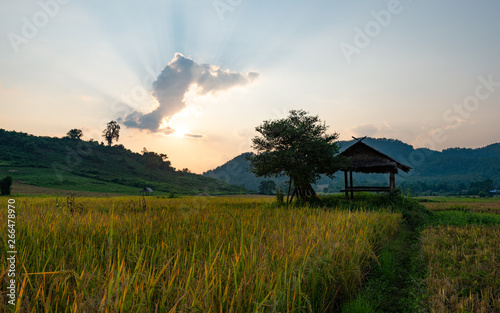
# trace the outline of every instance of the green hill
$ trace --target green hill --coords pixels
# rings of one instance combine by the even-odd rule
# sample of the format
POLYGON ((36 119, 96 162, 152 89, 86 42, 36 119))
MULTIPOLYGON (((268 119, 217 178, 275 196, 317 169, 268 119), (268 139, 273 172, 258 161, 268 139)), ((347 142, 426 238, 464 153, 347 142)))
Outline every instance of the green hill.
POLYGON ((0 129, 0 178, 9 175, 18 183, 24 183, 37 186, 70 190, 102 192, 129 194, 138 194, 144 187, 151 187, 158 194, 176 194, 185 195, 202 193, 217 194, 230 194, 246 192, 243 188, 228 184, 222 181, 204 176, 175 170, 171 165, 165 155, 149 152, 141 154, 132 152, 121 145, 105 146, 95 141, 85 141, 66 138, 39 137, 23 133, 0 129))
MULTIPOLYGON (((423 148, 415 149, 410 145, 394 139, 378 138, 366 138, 364 142, 376 149, 413 168, 409 173, 400 173, 396 179, 396 183, 402 189, 417 194, 440 193, 460 193, 464 190, 469 189, 471 183, 485 180, 489 178, 493 181, 493 187, 500 187, 500 143, 492 144, 485 147, 476 149, 454 148, 444 150, 440 152, 423 148)), ((250 190, 257 191, 260 182, 267 178, 257 177, 252 173, 248 171, 249 164, 245 156, 250 153, 245 153, 212 170, 206 172, 202 175, 220 179, 226 182, 237 185, 243 185, 250 190)), ((354 173, 355 184, 362 185, 388 185, 388 175, 378 174, 362 174, 354 173)), ((318 191, 336 192, 343 188, 343 175, 339 172, 336 178, 330 179, 324 176, 317 182, 316 187, 318 191)), ((340 141, 341 151, 352 145, 355 141, 340 141)), ((270 178, 278 184, 283 184, 287 178, 270 178)))

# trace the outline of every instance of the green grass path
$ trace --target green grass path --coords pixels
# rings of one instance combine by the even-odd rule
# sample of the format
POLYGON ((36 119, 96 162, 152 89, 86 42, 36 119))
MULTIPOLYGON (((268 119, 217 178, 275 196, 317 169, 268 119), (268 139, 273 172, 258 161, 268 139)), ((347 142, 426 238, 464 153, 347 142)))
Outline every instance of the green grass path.
POLYGON ((459 210, 431 211, 422 211, 423 207, 411 207, 406 211, 405 222, 400 227, 398 234, 385 245, 380 252, 378 263, 374 265, 363 286, 359 292, 353 299, 342 306, 341 312, 345 313, 396 312, 428 312, 426 303, 428 298, 426 285, 424 280, 426 275, 426 265, 422 258, 420 248, 420 232, 428 226, 445 225, 451 225, 462 227, 469 225, 500 225, 500 214, 483 213, 459 210))
POLYGON ((390 241, 386 245, 380 252, 379 263, 375 265, 363 288, 357 296, 350 302, 343 306, 342 311, 346 313, 361 312, 367 313, 374 312, 426 312, 421 303, 424 270, 419 261, 419 254, 417 238, 417 232, 408 225, 403 223, 400 228, 398 234, 390 241))

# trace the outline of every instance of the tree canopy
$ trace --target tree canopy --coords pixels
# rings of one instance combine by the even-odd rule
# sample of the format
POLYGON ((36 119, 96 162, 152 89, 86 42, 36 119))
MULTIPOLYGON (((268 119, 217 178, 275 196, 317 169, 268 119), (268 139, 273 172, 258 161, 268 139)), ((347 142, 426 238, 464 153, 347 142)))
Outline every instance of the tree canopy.
POLYGON ((172 171, 176 170, 171 166, 171 161, 168 160, 168 156, 165 154, 159 154, 155 152, 149 151, 148 152, 146 148, 143 148, 142 155, 143 153, 143 157, 146 161, 146 167, 152 170, 167 170, 172 171))
POLYGON ((71 130, 67 132, 67 137, 71 139, 80 140, 83 135, 83 134, 82 130, 78 129, 71 129, 71 130))
POLYGON ((108 144, 110 147, 112 143, 115 138, 117 142, 119 140, 119 136, 120 126, 117 121, 110 121, 107 125, 106 129, 103 130, 103 135, 102 135, 108 144))
POLYGON ((275 193, 277 187, 275 182, 272 180, 264 180, 263 182, 262 180, 259 186, 259 194, 267 195, 271 195, 275 193))
POLYGON ((251 169, 257 176, 274 177, 285 175, 289 177, 289 187, 293 186, 292 200, 295 194, 305 200, 310 196, 317 196, 310 184, 316 183, 322 173, 332 178, 334 173, 338 171, 344 161, 337 156, 339 149, 337 133, 326 134, 329 127, 316 116, 309 116, 304 110, 291 110, 288 117, 282 119, 266 121, 255 129, 260 135, 252 139, 253 147, 258 153, 251 158, 251 169))

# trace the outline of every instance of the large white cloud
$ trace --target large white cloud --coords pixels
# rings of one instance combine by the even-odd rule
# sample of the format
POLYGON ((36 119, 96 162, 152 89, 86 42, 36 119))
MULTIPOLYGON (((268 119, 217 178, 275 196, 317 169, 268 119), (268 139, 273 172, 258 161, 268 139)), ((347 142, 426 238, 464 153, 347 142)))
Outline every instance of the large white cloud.
POLYGON ((175 114, 181 111, 185 106, 184 96, 189 90, 194 87, 197 94, 203 95, 219 91, 226 90, 232 87, 246 85, 259 77, 259 73, 255 72, 249 72, 245 74, 221 69, 217 66, 206 64, 199 64, 195 62, 190 58, 184 56, 180 53, 176 53, 173 59, 162 71, 153 84, 153 96, 158 100, 159 106, 149 113, 144 113, 137 111, 133 111, 126 116, 123 120, 123 124, 129 127, 157 131, 162 123, 164 119, 169 119, 175 114))

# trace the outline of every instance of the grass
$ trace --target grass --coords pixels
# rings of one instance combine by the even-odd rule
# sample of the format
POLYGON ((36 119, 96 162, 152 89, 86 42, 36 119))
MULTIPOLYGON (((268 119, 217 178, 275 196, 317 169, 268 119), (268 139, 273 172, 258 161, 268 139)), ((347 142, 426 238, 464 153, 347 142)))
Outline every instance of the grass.
MULTIPOLYGON (((18 213, 19 257, 17 290, 23 294, 19 304, 29 311, 40 312, 116 311, 131 312, 155 311, 236 312, 321 312, 329 311, 358 312, 497 312, 500 307, 499 263, 496 255, 500 247, 500 215, 474 209, 489 202, 483 201, 463 201, 468 207, 464 209, 453 206, 446 210, 427 210, 415 200, 395 195, 360 194, 355 201, 346 201, 340 196, 323 197, 314 207, 276 207, 272 198, 214 197, 191 197, 168 199, 160 197, 146 197, 146 203, 139 197, 90 198, 78 197, 71 202, 65 197, 17 197, 18 213)), ((5 275, 6 263, 2 263, 0 275, 5 275)), ((456 203, 453 198, 440 203, 456 203)), ((0 223, 7 224, 2 212, 0 223)))
POLYGON ((433 211, 431 215, 432 219, 431 221, 432 225, 453 225, 457 226, 478 225, 500 225, 500 214, 482 213, 474 213, 469 211, 457 210, 444 210, 442 211, 433 211))
MULTIPOLYGON (((378 251, 397 230, 401 220, 401 213, 362 211, 343 211, 308 208, 282 208, 273 206, 272 199, 214 198, 191 197, 172 199, 148 198, 145 203, 138 197, 94 198, 75 198, 73 202, 54 197, 36 198, 17 197, 16 201, 17 209, 16 226, 18 258, 17 275, 18 307, 31 312, 73 312, 106 310, 110 312, 317 312, 332 311, 361 285, 378 251)), ((5 234, 6 216, 4 210, 0 215, 0 232, 5 234)), ((3 282, 7 267, 6 260, 2 259, 0 274, 3 282)), ((5 307, 5 297, 0 297, 0 307, 5 307)))
POLYGON ((420 202, 426 203, 428 202, 432 203, 433 202, 440 202, 449 203, 454 202, 467 203, 471 203, 475 204, 480 203, 487 203, 496 202, 496 203, 500 202, 500 197, 490 197, 482 198, 475 196, 458 196, 454 197, 442 196, 425 196, 421 197, 417 197, 416 199, 420 202))
POLYGON ((80 176, 69 173, 65 173, 62 181, 58 179, 56 173, 53 169, 45 168, 19 167, 0 167, 0 177, 4 177, 9 175, 13 177, 15 181, 13 188, 12 193, 21 195, 26 194, 40 193, 45 194, 71 192, 91 192, 110 193, 126 195, 136 195, 140 192, 141 188, 128 186, 123 185, 80 176))
MULTIPOLYGON (((422 206, 408 199, 403 201, 396 198, 391 207, 402 212, 405 217, 405 222, 400 228, 397 236, 387 243, 382 250, 377 262, 357 296, 343 305, 341 312, 498 312, 500 308, 500 263, 497 256, 500 249, 500 215, 492 213, 490 209, 499 203, 496 199, 467 199, 463 201, 442 198, 424 202, 425 206, 433 210, 425 213, 422 206)), ((376 203, 385 202, 383 195, 376 203)), ((362 196, 359 201, 367 201, 362 196)))
POLYGON ((13 194, 21 195, 38 194, 56 194, 77 192, 81 194, 90 193, 110 194, 133 195, 138 195, 143 188, 148 186, 153 188, 155 195, 167 195, 172 192, 178 195, 195 195, 204 192, 210 193, 211 195, 226 194, 233 194, 247 192, 240 187, 229 185, 221 181, 189 173, 181 173, 177 172, 173 173, 163 174, 165 176, 172 176, 170 180, 162 176, 164 180, 156 180, 149 178, 147 174, 136 176, 144 178, 134 180, 123 173, 123 180, 111 181, 112 179, 104 174, 100 176, 96 175, 90 175, 86 176, 69 172, 57 172, 51 168, 23 167, 4 167, 0 166, 0 179, 7 176, 12 176, 15 184, 13 190, 13 194))
POLYGON ((500 251, 500 226, 485 226, 473 225, 464 227, 452 226, 429 227, 422 232, 422 252, 427 264, 428 273, 426 281, 429 294, 428 302, 431 312, 500 312, 500 263, 498 259, 498 251, 500 251))
MULTIPOLYGON (((402 212, 405 220, 399 229, 397 235, 390 240, 382 249, 363 286, 356 296, 342 306, 341 312, 348 313, 379 312, 383 313, 392 312, 426 312, 426 304, 424 300, 426 291, 423 281, 425 273, 419 253, 418 231, 421 226, 429 217, 426 210, 413 199, 391 195, 384 195, 377 197, 372 195, 374 202, 378 204, 383 203, 394 211, 402 212)), ((360 199, 364 202, 370 202, 369 197, 360 199)))
MULTIPOLYGON (((426 312, 426 305, 423 300, 426 291, 423 287, 423 278, 425 274, 421 266, 418 243, 415 237, 416 233, 407 225, 402 225, 397 235, 383 248, 369 280, 367 281, 361 295, 373 306, 375 312, 381 312, 385 313, 394 312, 426 312)), ((358 311, 343 310, 343 312, 362 312, 358 311)))
POLYGON ((423 199, 427 200, 421 203, 428 209, 433 211, 454 210, 468 211, 472 212, 500 214, 500 198, 453 198, 435 197, 431 199, 423 199))
MULTIPOLYGON (((35 186, 27 184, 16 182, 12 184, 11 191, 12 196, 17 197, 36 197, 57 196, 64 197, 68 196, 73 195, 81 197, 103 197, 118 196, 122 196, 127 195, 122 193, 101 192, 85 191, 79 191, 63 189, 51 188, 35 186)), ((136 196, 138 194, 137 189, 135 191, 136 196)))
POLYGON ((443 199, 439 199, 439 207, 435 206, 433 202, 424 204, 433 211, 421 234, 421 251, 427 270, 426 284, 428 296, 426 301, 429 308, 432 312, 498 312, 500 308, 500 263, 497 255, 500 250, 500 215, 498 210, 500 202, 495 199, 443 199))

